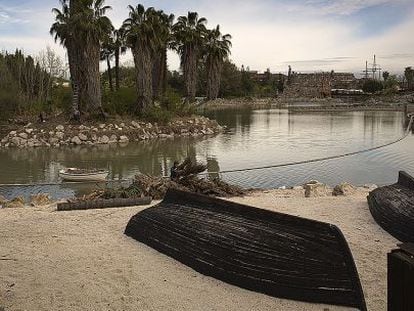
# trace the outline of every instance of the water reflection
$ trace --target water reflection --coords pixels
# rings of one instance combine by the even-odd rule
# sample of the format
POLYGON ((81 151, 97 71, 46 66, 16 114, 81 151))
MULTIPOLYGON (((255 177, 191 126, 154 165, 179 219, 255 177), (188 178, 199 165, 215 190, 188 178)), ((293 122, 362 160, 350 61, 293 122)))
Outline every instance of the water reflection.
MULTIPOLYGON (((101 168, 109 168, 111 180, 131 178, 139 172, 166 176, 174 160, 182 161, 187 156, 207 163, 209 177, 216 179, 218 171, 270 165, 324 157, 368 148, 390 142, 403 136, 405 119, 402 113, 394 112, 305 113, 291 113, 286 110, 269 109, 265 110, 220 111, 207 114, 228 128, 225 132, 214 137, 170 139, 133 143, 124 146, 110 145, 28 149, 0 149, 0 183, 24 183, 59 182, 58 172, 62 167, 101 168)), ((247 173, 223 174, 224 179, 249 187, 273 187, 298 184, 308 178, 314 178, 331 184, 345 180, 356 183, 372 182, 377 183, 385 183, 394 181, 397 169, 404 169, 414 173, 414 161, 411 150, 414 145, 414 139, 409 138, 399 144, 367 154, 352 157, 342 160, 328 161, 310 165, 303 165, 284 169, 251 171, 247 173)), ((82 190, 74 189, 78 194, 82 190)))

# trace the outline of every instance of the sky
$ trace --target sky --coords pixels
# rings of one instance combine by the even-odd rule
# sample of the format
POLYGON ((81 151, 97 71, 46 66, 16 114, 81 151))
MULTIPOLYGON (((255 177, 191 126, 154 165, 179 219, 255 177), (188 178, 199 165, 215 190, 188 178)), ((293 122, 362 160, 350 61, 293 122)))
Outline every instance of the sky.
MULTIPOLYGON (((189 11, 195 11, 208 19, 208 27, 212 28, 219 24, 223 33, 231 33, 233 43, 231 59, 238 66, 244 65, 252 70, 264 71, 268 68, 273 72, 286 72, 289 64, 295 72, 316 72, 320 71, 353 72, 359 76, 365 68, 365 61, 372 63, 373 54, 376 54, 377 62, 383 69, 393 73, 402 73, 407 66, 414 66, 414 0, 229 0, 156 0, 139 2, 147 6, 151 6, 179 16, 184 15, 189 11)), ((0 0, 0 50, 12 51, 18 48, 23 49, 26 53, 35 55, 48 45, 64 57, 65 53, 64 49, 54 42, 49 32, 54 17, 50 8, 59 7, 59 0, 0 0)), ((112 8, 108 15, 112 19, 114 26, 119 27, 128 14, 127 6, 139 4, 131 0, 105 0, 112 8)), ((169 68, 174 70, 179 68, 179 57, 170 51, 169 56, 169 68)), ((122 60, 125 65, 132 64, 130 52, 122 60)))

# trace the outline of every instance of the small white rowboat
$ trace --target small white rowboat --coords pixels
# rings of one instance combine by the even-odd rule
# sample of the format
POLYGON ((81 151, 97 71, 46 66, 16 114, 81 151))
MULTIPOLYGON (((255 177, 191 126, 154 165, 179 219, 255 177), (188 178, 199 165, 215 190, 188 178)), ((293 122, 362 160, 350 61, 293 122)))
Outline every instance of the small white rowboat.
POLYGON ((63 180, 70 181, 105 181, 106 177, 108 176, 109 172, 104 170, 88 170, 73 168, 68 168, 59 171, 59 175, 63 180))

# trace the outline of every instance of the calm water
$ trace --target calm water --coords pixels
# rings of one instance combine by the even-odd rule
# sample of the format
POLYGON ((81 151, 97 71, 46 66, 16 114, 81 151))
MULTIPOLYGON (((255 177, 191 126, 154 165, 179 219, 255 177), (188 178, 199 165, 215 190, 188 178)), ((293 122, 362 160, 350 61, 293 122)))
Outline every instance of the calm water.
MULTIPOLYGON (((59 182, 58 171, 65 167, 93 167, 110 169, 110 180, 131 178, 139 172, 161 175, 167 175, 172 161, 184 159, 187 155, 208 164, 210 175, 217 176, 216 172, 226 170, 257 167, 324 157, 361 150, 393 141, 404 135, 404 120, 402 112, 363 112, 303 114, 290 113, 286 110, 271 109, 267 110, 222 111, 209 114, 221 124, 227 126, 227 131, 217 136, 198 139, 185 138, 136 143, 132 143, 124 147, 114 145, 91 147, 71 147, 52 149, 0 149, 0 184, 29 184, 51 182, 59 182)), ((313 178, 331 185, 346 181, 359 185, 367 183, 386 184, 396 181, 398 170, 405 170, 414 175, 414 136, 411 135, 403 141, 388 147, 354 156, 333 160, 281 168, 265 169, 243 172, 221 174, 222 178, 246 187, 267 188, 298 185, 313 178)), ((91 186, 82 185, 48 186, 0 187, 0 193, 9 197, 19 194, 27 194, 39 192, 48 192, 57 197, 70 196, 81 193, 91 186)))

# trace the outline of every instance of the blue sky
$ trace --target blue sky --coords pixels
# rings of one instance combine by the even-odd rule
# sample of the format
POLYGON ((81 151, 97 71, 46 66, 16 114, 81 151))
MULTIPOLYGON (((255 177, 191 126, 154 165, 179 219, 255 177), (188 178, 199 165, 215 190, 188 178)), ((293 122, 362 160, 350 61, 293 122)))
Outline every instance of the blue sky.
MULTIPOLYGON (((273 72, 285 72, 289 63, 295 71, 314 71, 327 70, 361 72, 366 60, 371 61, 372 55, 376 53, 378 61, 384 69, 395 73, 402 72, 405 66, 414 66, 414 41, 411 34, 414 29, 414 0, 265 0, 261 1, 249 0, 199 0, 195 1, 183 0, 157 0, 141 2, 146 6, 152 6, 177 15, 185 14, 189 10, 195 10, 208 19, 210 28, 220 23, 222 31, 233 35, 232 60, 239 66, 244 65, 257 70, 264 70, 269 67, 273 72)), ((51 8, 59 5, 58 0, 0 0, 0 49, 7 50, 22 48, 25 52, 35 54, 49 45, 64 57, 64 51, 59 45, 54 43, 48 32, 53 19, 51 8)), ((119 26, 128 14, 127 5, 139 3, 128 0, 106 0, 113 8, 110 14, 115 26, 119 26)), ((173 53, 169 53, 169 65, 173 70, 178 68, 178 57, 173 53)), ((126 63, 132 62, 129 54, 122 59, 126 63)))

